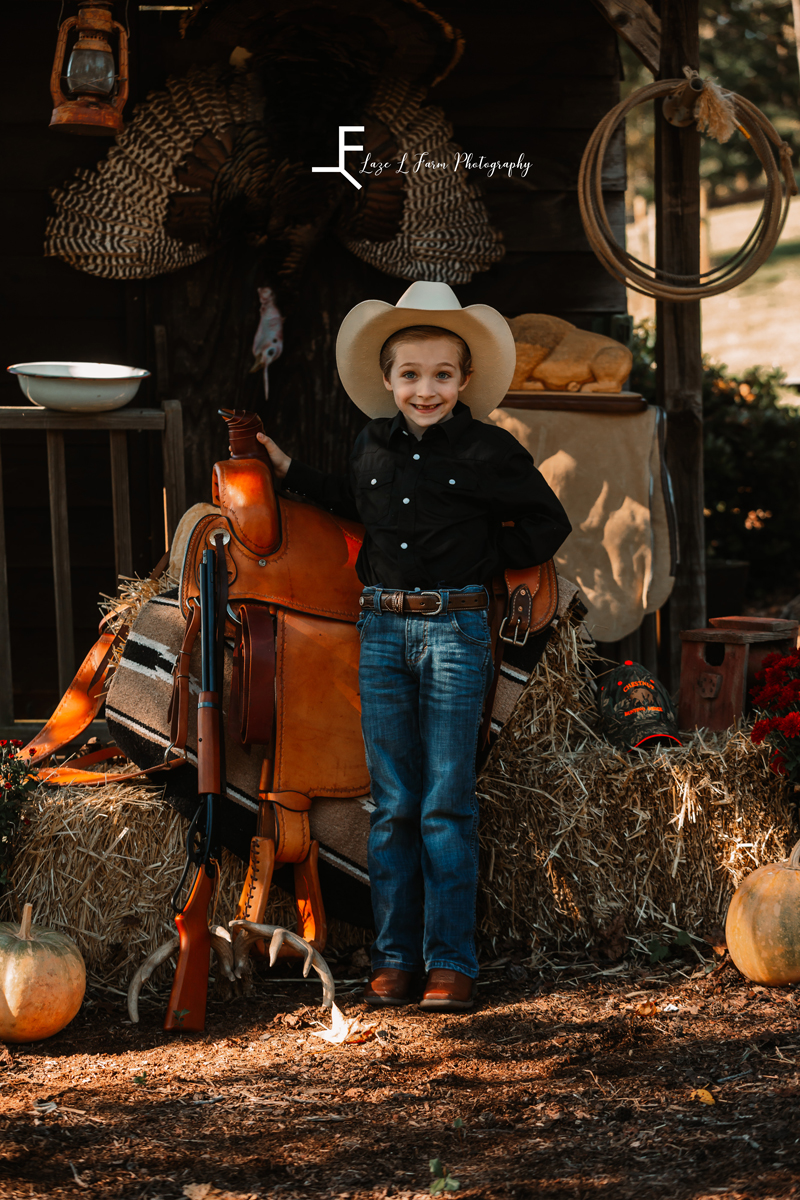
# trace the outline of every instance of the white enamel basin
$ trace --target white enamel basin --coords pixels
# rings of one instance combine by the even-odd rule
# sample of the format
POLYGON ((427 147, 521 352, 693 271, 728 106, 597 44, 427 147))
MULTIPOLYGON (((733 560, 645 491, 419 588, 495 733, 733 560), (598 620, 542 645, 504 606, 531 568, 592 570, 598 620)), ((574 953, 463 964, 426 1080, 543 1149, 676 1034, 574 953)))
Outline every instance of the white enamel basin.
POLYGON ((84 362, 34 362, 11 365, 6 369, 17 377, 23 393, 34 405, 79 414, 108 411, 124 406, 136 395, 142 380, 151 374, 147 370, 112 364, 84 362))

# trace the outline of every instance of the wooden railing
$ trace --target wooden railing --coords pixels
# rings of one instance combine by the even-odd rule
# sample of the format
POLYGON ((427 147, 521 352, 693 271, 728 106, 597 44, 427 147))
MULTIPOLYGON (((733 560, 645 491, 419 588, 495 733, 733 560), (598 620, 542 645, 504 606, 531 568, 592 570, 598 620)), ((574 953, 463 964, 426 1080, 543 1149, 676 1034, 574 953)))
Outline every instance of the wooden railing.
MULTIPOLYGON (((68 526, 68 502, 65 465, 64 432, 78 430, 105 430, 109 431, 116 575, 129 576, 133 574, 133 555, 127 449, 127 431, 161 431, 162 437, 163 473, 166 501, 166 532, 168 544, 186 507, 182 413, 180 401, 163 401, 160 409, 123 409, 83 416, 32 407, 0 407, 0 430, 20 429, 45 431, 47 440, 52 556, 54 580, 59 692, 65 692, 76 670, 74 640, 68 526)), ((2 465, 0 461, 0 725, 5 731, 14 725, 11 650, 6 554, 6 540, 2 485, 2 465)))

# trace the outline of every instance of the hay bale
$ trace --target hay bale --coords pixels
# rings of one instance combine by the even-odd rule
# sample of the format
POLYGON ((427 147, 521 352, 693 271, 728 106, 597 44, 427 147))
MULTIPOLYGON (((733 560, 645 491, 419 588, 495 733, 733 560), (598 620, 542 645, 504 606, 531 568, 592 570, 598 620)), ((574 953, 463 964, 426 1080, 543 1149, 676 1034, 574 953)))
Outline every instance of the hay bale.
MULTIPOLYGON (((34 921, 68 933, 79 945, 91 977, 97 982, 123 987, 146 956, 174 932, 170 899, 184 869, 186 821, 163 800, 161 787, 113 783, 95 788, 40 788, 35 792, 28 813, 31 823, 15 857, 4 905, 8 916, 16 916, 25 901, 34 905, 34 921)), ((244 863, 224 849, 215 921, 226 924, 234 915, 246 871, 244 863)), ((293 899, 274 887, 265 920, 295 928, 296 920, 293 899)), ((332 922, 331 947, 364 944, 365 933, 341 922, 332 922)))
MULTIPOLYGON (((669 939, 677 929, 695 933, 721 923, 731 894, 742 878, 760 864, 785 857, 793 840, 791 810, 783 783, 767 770, 768 749, 751 743, 744 729, 717 735, 700 732, 688 737, 683 748, 629 755, 615 750, 599 735, 589 669, 598 662, 574 605, 551 638, 544 655, 479 776, 482 863, 479 887, 479 930, 483 944, 493 948, 507 937, 529 941, 534 964, 552 950, 584 951, 623 918, 629 941, 641 947, 653 936, 669 939)), ((24 901, 32 902, 36 918, 76 938, 93 978, 123 987, 136 967, 173 930, 170 897, 184 867, 185 821, 163 801, 160 787, 112 783, 99 788, 40 789, 34 796, 29 827, 12 868, 5 914, 16 917, 24 901)), ((130 621, 144 601, 168 585, 169 581, 123 581, 118 599, 107 603, 117 624, 130 621)), ((225 850, 216 920, 225 923, 234 915, 246 867, 225 850)), ((333 950, 367 944, 371 934, 334 920, 328 943, 333 950)), ((294 927, 293 901, 275 888, 266 920, 294 927)))
POLYGON ((671 940, 679 929, 696 935, 723 921, 729 898, 743 877, 762 863, 783 859, 792 845, 792 813, 782 781, 767 770, 768 750, 752 744, 745 730, 687 735, 683 748, 627 754, 612 747, 599 734, 593 693, 586 672, 594 656, 573 616, 554 633, 542 663, 497 742, 479 778, 482 866, 479 890, 479 931, 491 946, 506 937, 529 940, 534 964, 552 950, 582 951, 602 941, 604 931, 624 919, 628 941, 641 947, 654 936, 671 940))

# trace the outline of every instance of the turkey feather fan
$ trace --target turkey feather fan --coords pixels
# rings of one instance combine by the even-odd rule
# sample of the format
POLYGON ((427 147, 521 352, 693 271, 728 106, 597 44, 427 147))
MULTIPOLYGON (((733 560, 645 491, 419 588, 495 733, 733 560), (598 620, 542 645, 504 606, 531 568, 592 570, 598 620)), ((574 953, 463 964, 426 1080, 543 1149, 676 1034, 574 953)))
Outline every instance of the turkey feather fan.
POLYGON ((329 224, 350 252, 388 275, 462 284, 503 257, 502 237, 491 227, 481 195, 466 173, 455 170, 459 148, 451 141, 452 129, 441 108, 422 105, 426 88, 391 75, 378 83, 364 113, 364 145, 387 159, 407 159, 404 173, 392 169, 379 176, 364 175, 362 190, 352 189, 337 176, 312 174, 309 164, 275 157, 257 73, 224 66, 195 66, 181 79, 169 79, 165 91, 151 94, 96 170, 78 170, 71 181, 52 192, 57 214, 48 221, 45 251, 88 273, 115 279, 151 278, 196 263, 232 237, 243 235, 255 248, 271 244, 276 272, 285 278, 300 269, 329 224), (421 156, 442 166, 412 170, 421 156))

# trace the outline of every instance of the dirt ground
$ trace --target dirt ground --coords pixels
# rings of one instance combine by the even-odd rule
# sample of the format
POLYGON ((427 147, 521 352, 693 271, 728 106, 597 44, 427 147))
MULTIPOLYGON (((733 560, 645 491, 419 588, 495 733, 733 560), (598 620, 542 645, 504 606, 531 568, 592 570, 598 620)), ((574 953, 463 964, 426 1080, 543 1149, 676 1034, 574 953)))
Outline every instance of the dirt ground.
POLYGON ((278 964, 249 997, 211 998, 206 1034, 166 1035, 161 1028, 165 1000, 143 995, 141 1025, 129 1025, 122 995, 91 988, 81 1013, 65 1031, 44 1043, 7 1047, 0 1069, 0 1196, 220 1200, 268 1197, 401 1198, 412 1200, 430 1194, 430 1160, 438 1158, 464 1197, 570 1200, 649 1197, 742 1200, 800 1196, 800 987, 765 989, 745 982, 727 958, 701 962, 686 949, 684 959, 647 967, 559 962, 542 973, 522 966, 520 958, 499 960, 482 971, 479 1009, 466 1016, 424 1014, 416 1007, 372 1013, 358 1000, 358 981, 342 979, 336 995, 346 1015, 378 1020, 372 1037, 364 1043, 332 1046, 311 1035, 321 1017, 319 982, 286 981, 293 968, 278 964))

